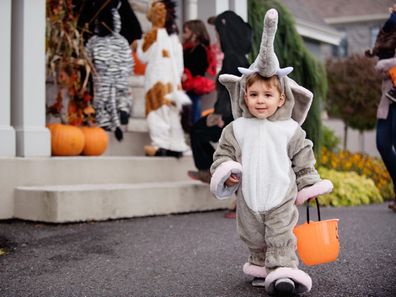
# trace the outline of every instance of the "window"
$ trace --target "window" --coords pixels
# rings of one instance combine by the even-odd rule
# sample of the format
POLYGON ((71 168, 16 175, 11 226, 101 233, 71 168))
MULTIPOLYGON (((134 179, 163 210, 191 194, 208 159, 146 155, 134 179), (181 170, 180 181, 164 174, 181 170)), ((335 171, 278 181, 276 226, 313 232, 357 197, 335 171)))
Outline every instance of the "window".
POLYGON ((337 58, 346 57, 348 54, 348 44, 347 35, 345 31, 341 31, 339 32, 341 35, 341 40, 339 45, 337 46, 333 46, 333 57, 339 57, 337 58))
POLYGON ((368 47, 373 48, 380 28, 377 25, 376 27, 372 27, 370 30, 370 46, 368 47))

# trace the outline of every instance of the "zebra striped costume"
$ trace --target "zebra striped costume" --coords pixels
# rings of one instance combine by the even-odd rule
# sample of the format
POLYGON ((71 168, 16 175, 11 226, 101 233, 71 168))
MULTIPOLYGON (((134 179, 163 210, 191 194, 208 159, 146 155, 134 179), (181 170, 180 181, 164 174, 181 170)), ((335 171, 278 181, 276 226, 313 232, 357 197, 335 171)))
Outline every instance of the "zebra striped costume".
POLYGON ((126 113, 129 118, 131 105, 131 101, 128 96, 128 77, 132 74, 133 66, 133 62, 131 50, 127 40, 119 34, 121 27, 121 21, 119 13, 116 9, 112 9, 114 28, 113 33, 103 37, 98 36, 94 36, 89 39, 86 46, 87 55, 92 59, 96 71, 93 78, 94 82, 94 95, 93 106, 96 112, 96 121, 97 125, 109 131, 114 131, 121 125, 120 120, 120 113, 126 113))

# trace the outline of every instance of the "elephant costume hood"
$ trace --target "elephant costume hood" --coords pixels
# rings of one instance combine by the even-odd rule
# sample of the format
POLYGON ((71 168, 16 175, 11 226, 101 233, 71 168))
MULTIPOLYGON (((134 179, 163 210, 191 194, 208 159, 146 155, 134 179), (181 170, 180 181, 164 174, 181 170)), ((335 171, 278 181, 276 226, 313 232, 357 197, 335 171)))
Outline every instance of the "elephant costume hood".
POLYGON ((301 125, 305 120, 313 99, 313 93, 299 85, 293 80, 287 76, 293 69, 292 67, 281 68, 277 57, 274 51, 274 42, 278 21, 278 13, 276 9, 271 9, 266 12, 264 19, 263 31, 259 54, 249 68, 245 68, 239 67, 238 70, 242 73, 241 77, 229 74, 223 74, 219 76, 219 80, 227 89, 231 98, 232 111, 234 119, 241 117, 253 117, 248 110, 244 100, 246 77, 251 74, 257 73, 264 77, 270 77, 276 74, 279 78, 286 98, 285 104, 276 111, 275 114, 268 118, 270 121, 293 119, 301 125))

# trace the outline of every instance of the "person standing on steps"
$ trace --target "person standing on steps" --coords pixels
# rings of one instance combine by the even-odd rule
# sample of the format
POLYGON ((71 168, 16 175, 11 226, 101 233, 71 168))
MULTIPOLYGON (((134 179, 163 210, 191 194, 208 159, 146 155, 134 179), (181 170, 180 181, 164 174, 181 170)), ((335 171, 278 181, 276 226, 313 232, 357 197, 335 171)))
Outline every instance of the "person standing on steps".
POLYGON ((201 117, 202 108, 201 107, 201 96, 213 91, 215 87, 214 81, 204 76, 207 72, 212 76, 216 75, 216 63, 214 55, 211 51, 210 44, 210 38, 204 23, 200 20, 189 20, 183 24, 183 48, 184 70, 182 81, 183 88, 187 93, 192 101, 192 105, 186 105, 183 109, 182 122, 185 132, 189 134, 191 130, 191 125, 198 121, 201 117), (215 71, 211 72, 212 68, 215 71))
MULTIPOLYGON (((209 169, 213 161, 213 154, 215 150, 213 146, 219 139, 223 128, 233 120, 230 98, 228 92, 224 86, 216 78, 217 99, 214 106, 214 112, 206 116, 199 119, 191 128, 191 146, 195 167, 199 170, 192 170, 187 173, 191 178, 199 180, 205 183, 209 183, 211 176, 209 169)), ((226 11, 216 16, 208 19, 208 23, 214 25, 220 44, 221 49, 224 54, 221 70, 218 75, 226 73, 235 74, 239 73, 237 67, 248 67, 249 63, 246 56, 252 49, 252 27, 233 11, 226 11)))

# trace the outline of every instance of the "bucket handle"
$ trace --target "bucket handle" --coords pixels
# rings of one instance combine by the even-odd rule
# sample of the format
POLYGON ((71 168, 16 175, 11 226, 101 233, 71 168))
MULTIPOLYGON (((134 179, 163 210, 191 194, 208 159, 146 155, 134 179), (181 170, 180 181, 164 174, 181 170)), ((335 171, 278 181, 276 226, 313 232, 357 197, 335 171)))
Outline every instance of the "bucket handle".
MULTIPOLYGON (((321 221, 320 208, 319 201, 318 203, 318 198, 316 197, 314 198, 316 203, 317 209, 318 220, 321 221)), ((310 200, 309 199, 306 203, 307 222, 309 225, 310 220, 309 209, 310 200)))

